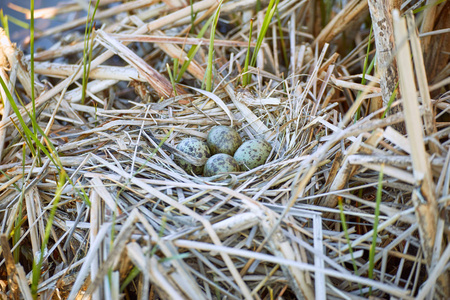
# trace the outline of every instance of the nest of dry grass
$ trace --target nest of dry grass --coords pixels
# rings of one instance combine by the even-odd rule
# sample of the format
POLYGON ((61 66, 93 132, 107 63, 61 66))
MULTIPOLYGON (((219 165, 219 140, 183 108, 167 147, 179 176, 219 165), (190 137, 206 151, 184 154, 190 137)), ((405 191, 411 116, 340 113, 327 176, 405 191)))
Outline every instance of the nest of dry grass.
MULTIPOLYGON (((5 101, 0 126, 0 212, 2 223, 0 290, 2 297, 84 299, 213 299, 274 299, 356 299, 369 297, 424 298, 448 298, 449 247, 449 144, 448 109, 449 63, 447 51, 445 64, 433 64, 435 57, 427 52, 438 44, 448 47, 449 38, 423 36, 421 49, 411 14, 406 13, 410 32, 395 13, 393 19, 397 52, 392 52, 385 68, 380 60, 376 76, 365 74, 366 83, 361 83, 362 69, 370 32, 360 27, 369 10, 375 20, 377 8, 362 1, 349 2, 339 13, 333 13, 327 26, 321 29, 313 15, 315 4, 285 0, 278 4, 279 23, 273 20, 254 68, 249 68, 253 82, 244 88, 239 84, 248 44, 249 18, 263 22, 265 2, 260 13, 254 12, 255 1, 230 1, 223 3, 215 44, 213 91, 203 90, 209 47, 200 47, 179 84, 171 85, 168 72, 176 58, 182 63, 193 44, 209 44, 208 35, 202 40, 189 33, 191 8, 181 1, 139 0, 108 7, 104 1, 97 12, 98 24, 92 35, 92 56, 85 100, 82 95, 81 77, 84 36, 72 29, 85 24, 85 18, 75 19, 61 26, 37 33, 37 37, 55 36, 60 38, 52 48, 35 54, 36 119, 40 129, 38 137, 52 155, 32 154, 19 118, 5 101), (206 177, 185 173, 175 162, 170 149, 186 137, 205 139, 208 131, 217 124, 234 126, 244 140, 264 137, 274 148, 265 164, 249 171, 206 177), (32 267, 40 261, 37 290, 33 290, 32 267), (400 80, 400 94, 387 109, 386 96, 390 97, 400 80), (338 37, 353 35, 344 46, 338 37), (407 57, 414 57, 415 70, 407 57), (410 39, 410 46, 405 47, 404 38, 410 39), (389 71, 395 58, 395 72, 389 71)), ((2 78, 23 102, 21 113, 29 128, 33 126, 24 109, 31 109, 29 59, 2 34, 2 78)), ((217 1, 196 1, 197 27, 217 11, 217 1)), ((443 28, 437 16, 432 23, 426 9, 420 22, 429 31, 443 28)), ((448 2, 432 8, 438 16, 449 10, 448 2)), ((374 28, 377 51, 383 47, 374 28)), ((55 13, 68 13, 66 5, 55 13)))

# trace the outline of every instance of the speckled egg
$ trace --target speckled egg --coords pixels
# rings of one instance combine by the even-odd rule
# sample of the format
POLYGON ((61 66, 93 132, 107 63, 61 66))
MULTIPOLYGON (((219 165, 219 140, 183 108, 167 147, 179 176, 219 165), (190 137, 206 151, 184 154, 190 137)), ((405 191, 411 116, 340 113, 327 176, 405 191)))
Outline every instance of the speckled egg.
MULTIPOLYGON (((211 155, 209 148, 206 142, 199 140, 195 138, 186 138, 179 143, 176 148, 182 152, 197 158, 201 159, 210 157, 211 155)), ((192 172, 198 175, 202 174, 203 166, 196 166, 179 157, 175 156, 175 162, 188 173, 191 174, 192 172)))
POLYGON ((204 176, 209 177, 224 172, 239 172, 239 165, 235 159, 231 156, 227 154, 223 153, 219 153, 212 156, 208 159, 205 165, 204 170, 204 176))
POLYGON ((207 143, 210 149, 212 154, 223 153, 228 154, 232 156, 242 143, 241 137, 236 130, 228 126, 224 126, 220 125, 221 126, 216 126, 212 128, 208 134, 207 139, 207 143))
POLYGON ((264 164, 270 153, 273 147, 266 141, 262 139, 255 139, 247 141, 240 146, 237 150, 234 155, 235 160, 239 163, 241 170, 247 170, 252 169, 263 164, 264 164))

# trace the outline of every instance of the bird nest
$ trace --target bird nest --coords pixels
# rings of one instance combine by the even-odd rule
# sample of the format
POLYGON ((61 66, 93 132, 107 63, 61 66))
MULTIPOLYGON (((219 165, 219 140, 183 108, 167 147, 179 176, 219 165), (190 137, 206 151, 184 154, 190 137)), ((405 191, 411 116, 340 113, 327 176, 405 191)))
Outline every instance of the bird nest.
MULTIPOLYGON (((350 12, 368 12, 367 4, 355 8, 351 2, 316 35, 298 31, 303 25, 318 26, 311 16, 314 5, 293 1, 277 1, 277 15, 268 21, 269 35, 263 42, 253 66, 245 67, 247 51, 258 47, 257 32, 249 36, 253 22, 262 28, 271 9, 264 6, 259 14, 253 10, 258 1, 229 1, 222 4, 216 35, 198 36, 203 25, 219 13, 217 1, 205 0, 184 7, 182 1, 163 1, 138 0, 111 6, 100 4, 97 19, 103 23, 96 29, 83 17, 37 33, 35 37, 56 36, 54 46, 26 57, 1 31, 0 47, 3 90, 3 112, 0 127, 0 215, 2 220, 0 295, 49 298, 137 299, 276 299, 357 299, 370 296, 409 299, 432 294, 446 298, 450 248, 448 244, 449 128, 443 118, 448 117, 449 105, 447 67, 427 70, 433 84, 428 86, 422 60, 413 71, 409 57, 422 57, 414 30, 410 31, 411 51, 396 56, 399 73, 401 97, 390 96, 396 88, 391 76, 365 74, 364 57, 372 58, 370 31, 361 29, 352 41, 358 45, 350 52, 334 38, 340 33, 356 32, 351 22, 363 23, 350 12), (187 136, 205 140, 210 129, 218 124, 234 127, 243 140, 266 139, 273 148, 266 162, 256 168, 206 177, 186 172, 176 162, 175 147, 187 136), (401 83, 417 81, 420 88, 420 107, 415 89, 401 83), (84 35, 72 28, 86 24, 88 29, 84 35), (393 101, 383 104, 387 94, 393 101), (239 22, 237 15, 249 22, 239 22)), ((77 5, 56 8, 56 15, 72 13, 82 8, 77 5)), ((399 50, 405 44, 406 30, 395 37, 399 50)), ((402 28, 400 17, 394 14, 396 28, 402 28)))

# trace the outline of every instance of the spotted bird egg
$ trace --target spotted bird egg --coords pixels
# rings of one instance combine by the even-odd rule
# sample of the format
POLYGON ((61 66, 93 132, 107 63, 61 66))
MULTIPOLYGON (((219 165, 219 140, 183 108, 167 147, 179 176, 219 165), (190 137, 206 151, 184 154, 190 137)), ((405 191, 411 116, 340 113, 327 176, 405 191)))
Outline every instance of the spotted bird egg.
MULTIPOLYGON (((211 155, 209 148, 206 142, 199 140, 195 138, 185 138, 177 145, 177 149, 184 153, 200 159, 205 158, 209 158, 211 155)), ((192 172, 198 175, 202 174, 203 166, 196 166, 186 161, 186 160, 176 156, 175 158, 175 162, 188 173, 191 174, 192 172)))
POLYGON ((243 143, 236 151, 234 155, 235 160, 237 161, 240 166, 240 170, 247 170, 252 169, 261 165, 265 163, 273 147, 266 141, 262 139, 253 139, 255 140, 250 140, 243 143))
POLYGON ((212 156, 208 159, 205 165, 204 170, 204 176, 209 177, 220 173, 227 172, 239 172, 239 165, 235 159, 231 156, 227 154, 223 153, 219 153, 212 156))
POLYGON ((236 130, 230 127, 226 126, 219 125, 212 128, 208 134, 207 139, 207 143, 213 155, 219 153, 223 153, 228 154, 232 156, 242 143, 241 137, 236 130))

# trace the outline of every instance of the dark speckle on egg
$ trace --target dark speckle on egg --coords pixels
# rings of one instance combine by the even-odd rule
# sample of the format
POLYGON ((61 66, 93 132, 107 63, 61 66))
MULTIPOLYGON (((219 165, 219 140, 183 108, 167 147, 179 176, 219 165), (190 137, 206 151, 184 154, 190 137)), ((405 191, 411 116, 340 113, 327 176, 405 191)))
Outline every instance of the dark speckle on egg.
POLYGON ((239 172, 239 166, 235 159, 231 156, 223 153, 219 153, 212 156, 208 159, 205 165, 204 170, 204 176, 209 177, 220 173, 233 172, 239 172))

